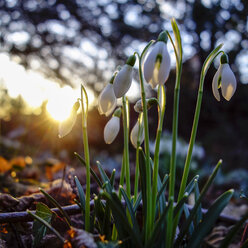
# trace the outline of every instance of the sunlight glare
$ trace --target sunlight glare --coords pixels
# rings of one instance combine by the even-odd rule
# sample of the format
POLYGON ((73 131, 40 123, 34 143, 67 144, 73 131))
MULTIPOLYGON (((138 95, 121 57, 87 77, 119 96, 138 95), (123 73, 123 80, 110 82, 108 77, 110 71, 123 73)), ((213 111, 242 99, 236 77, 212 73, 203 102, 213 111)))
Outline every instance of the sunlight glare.
MULTIPOLYGON (((29 107, 31 109, 39 108, 43 102, 47 101, 46 110, 53 120, 58 121, 62 121, 69 117, 71 110, 73 105, 81 95, 80 90, 80 86, 73 88, 67 85, 62 88, 57 82, 46 79, 40 74, 31 70, 27 71, 24 67, 11 60, 7 54, 0 53, 0 66, 5 69, 0 71, 0 86, 7 89, 8 93, 11 98, 16 98, 20 95, 29 107)), ((94 94, 92 90, 86 88, 88 96, 89 102, 89 109, 93 107, 96 103, 96 99, 94 94)))

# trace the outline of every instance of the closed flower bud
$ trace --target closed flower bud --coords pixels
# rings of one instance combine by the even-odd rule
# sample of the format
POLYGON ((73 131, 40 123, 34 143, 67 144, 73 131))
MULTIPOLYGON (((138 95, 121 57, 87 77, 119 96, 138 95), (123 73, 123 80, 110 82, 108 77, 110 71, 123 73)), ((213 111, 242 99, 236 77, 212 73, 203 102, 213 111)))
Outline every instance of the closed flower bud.
POLYGON ((218 89, 221 88, 221 91, 224 98, 228 101, 229 101, 235 92, 236 90, 237 84, 236 79, 228 63, 228 59, 226 54, 225 54, 221 56, 221 62, 219 67, 213 78, 212 87, 213 93, 215 97, 219 102, 220 100, 220 95, 218 89))
POLYGON ((139 118, 138 120, 131 131, 130 138, 132 144, 136 149, 137 147, 138 140, 140 142, 140 146, 143 142, 144 140, 144 134, 143 119, 142 120, 140 124, 139 118))
MULTIPOLYGON (((159 85, 163 85, 166 81, 168 79, 170 70, 171 64, 170 56, 167 49, 166 39, 158 39, 158 40, 150 52, 145 59, 143 68, 144 72, 144 77, 146 81, 150 84, 152 88, 155 88, 159 83, 159 85)), ((164 34, 163 32, 163 36, 165 36, 164 34)))
POLYGON ((63 138, 65 136, 69 133, 70 133, 76 121, 77 117, 77 111, 80 105, 78 101, 73 105, 70 116, 65 120, 59 124, 59 138, 63 138))
POLYGON ((110 83, 106 85, 106 86, 102 91, 99 96, 98 101, 98 108, 99 112, 101 115, 104 114, 107 116, 109 116, 113 111, 115 109, 117 100, 116 99, 113 88, 113 84, 110 83))
POLYGON ((114 91, 116 98, 119 98, 125 95, 129 89, 131 85, 132 81, 132 78, 133 66, 135 62, 135 56, 133 55, 129 57, 126 63, 120 70, 117 74, 114 80, 113 87, 114 87, 114 91))
MULTIPOLYGON (((142 101, 141 99, 137 101, 134 106, 134 110, 138 113, 144 112, 143 111, 142 101)), ((149 98, 151 99, 146 99, 147 108, 148 110, 155 104, 157 104, 157 99, 155 98, 149 98)))
POLYGON ((111 144, 114 140, 118 134, 120 129, 120 117, 113 115, 111 119, 109 120, 105 126, 104 131, 104 140, 106 144, 111 144))

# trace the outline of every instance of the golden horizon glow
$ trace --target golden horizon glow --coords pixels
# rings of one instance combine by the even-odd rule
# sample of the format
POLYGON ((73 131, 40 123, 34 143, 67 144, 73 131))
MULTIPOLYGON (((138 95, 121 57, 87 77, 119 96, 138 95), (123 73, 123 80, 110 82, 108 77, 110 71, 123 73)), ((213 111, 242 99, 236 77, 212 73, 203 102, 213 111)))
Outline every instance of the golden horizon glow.
MULTIPOLYGON (((68 118, 70 114, 73 105, 77 100, 81 96, 80 87, 75 89, 67 85, 62 87, 57 83, 53 81, 46 79, 40 74, 36 72, 30 71, 25 70, 25 68, 17 63, 10 60, 9 56, 3 53, 0 53, 0 66, 5 69, 0 71, 0 82, 1 86, 7 89, 8 93, 11 98, 16 98, 20 95, 22 97, 29 108, 31 113, 34 109, 38 109, 45 101, 47 101, 46 110, 54 121, 62 121, 68 118)), ((93 91, 89 89, 86 89, 88 94, 89 102, 89 109, 94 105, 96 100, 93 91)))

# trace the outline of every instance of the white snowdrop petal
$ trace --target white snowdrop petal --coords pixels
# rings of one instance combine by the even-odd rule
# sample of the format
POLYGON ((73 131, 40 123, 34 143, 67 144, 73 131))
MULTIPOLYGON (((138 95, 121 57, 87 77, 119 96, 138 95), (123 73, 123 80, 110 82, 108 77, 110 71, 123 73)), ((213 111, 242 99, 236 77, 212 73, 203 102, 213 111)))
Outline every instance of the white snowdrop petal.
MULTIPOLYGON (((138 120, 131 131, 130 138, 132 145, 136 148, 137 148, 137 144, 139 131, 139 123, 138 120)), ((144 140, 144 129, 141 125, 142 130, 140 131, 142 131, 140 139, 140 144, 142 144, 144 140)))
POLYGON ((132 73, 133 69, 131 65, 125 64, 120 71, 119 71, 114 80, 113 87, 116 98, 120 98, 120 97, 124 96, 129 89, 131 85, 132 81, 132 73))
POLYGON ((169 76, 171 64, 170 56, 168 52, 166 44, 164 44, 162 55, 162 63, 161 63, 159 72, 158 77, 158 83, 161 85, 163 85, 167 80, 169 76))
POLYGON ((116 106, 116 102, 117 102, 113 89, 113 85, 112 84, 108 84, 103 90, 100 94, 98 100, 98 109, 100 114, 104 114, 107 116, 108 116, 112 113, 116 106))
POLYGON ((223 97, 228 101, 229 101, 235 92, 236 90, 237 84, 236 79, 233 72, 232 71, 229 65, 230 64, 224 64, 223 67, 221 75, 222 77, 221 89, 223 97))
POLYGON ((63 138, 65 136, 69 133, 70 133, 76 121, 77 117, 77 110, 73 109, 72 110, 70 117, 59 124, 59 138, 63 138))
POLYGON ((160 48, 160 45, 158 41, 151 50, 150 52, 145 59, 144 64, 143 70, 144 74, 144 77, 147 83, 151 83, 150 82, 153 76, 154 67, 155 67, 156 58, 160 48))
POLYGON ((113 116, 107 123, 105 126, 104 131, 104 139, 106 144, 111 144, 114 140, 118 134, 119 133, 120 125, 120 118, 116 116, 113 116))
POLYGON ((214 97, 219 101, 220 101, 220 95, 218 89, 218 80, 221 72, 222 66, 220 65, 214 76, 212 83, 212 89, 214 97))

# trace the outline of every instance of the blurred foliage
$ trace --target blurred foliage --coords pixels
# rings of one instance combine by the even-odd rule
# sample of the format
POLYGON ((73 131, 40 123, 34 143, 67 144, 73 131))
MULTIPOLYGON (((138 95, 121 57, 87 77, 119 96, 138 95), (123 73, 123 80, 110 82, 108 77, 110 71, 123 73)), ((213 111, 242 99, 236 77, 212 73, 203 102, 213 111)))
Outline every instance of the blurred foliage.
MULTIPOLYGON (((162 28, 171 31, 170 24, 170 18, 175 17, 181 26, 184 51, 184 64, 183 69, 179 118, 179 135, 187 140, 190 134, 198 85, 199 75, 202 64, 209 52, 215 47, 217 43, 224 42, 224 49, 228 54, 238 82, 247 83, 247 53, 248 43, 247 22, 248 2, 244 0, 179 0, 175 1, 145 0, 119 0, 115 1, 107 0, 50 0, 46 1, 34 0, 21 1, 13 0, 0 0, 0 51, 8 53, 14 61, 22 64, 27 68, 40 71, 46 76, 63 84, 78 85, 83 81, 96 92, 100 92, 118 64, 122 64, 125 59, 136 50, 140 51, 146 42, 157 37, 162 28)), ((230 103, 225 102, 217 103, 212 95, 211 84, 215 69, 212 65, 207 76, 197 139, 201 141, 207 154, 213 155, 214 163, 221 157, 224 161, 224 168, 233 168, 233 166, 245 167, 248 156, 248 133, 247 129, 248 121, 247 96, 248 92, 247 85, 238 83, 237 91, 230 103)), ((101 149, 103 144, 100 140, 105 119, 97 115, 94 110, 89 116, 93 131, 90 139, 90 143, 101 149)), ((50 141, 51 127, 43 120, 37 118, 32 130, 32 141, 36 137, 45 144, 50 141), (44 130, 44 138, 36 129, 44 130)), ((175 74, 173 70, 167 84, 167 104, 165 126, 166 130, 171 130, 174 79, 175 74)), ((32 121, 27 116, 25 120, 16 115, 21 112, 23 105, 20 99, 16 101, 18 111, 8 110, 8 114, 15 117, 15 121, 21 125, 29 125, 32 121)), ((19 125, 9 122, 3 124, 3 132, 19 125)), ((156 116, 150 120, 151 128, 156 129, 156 116)), ((135 122, 136 116, 131 109, 131 127, 135 122)), ((75 136, 66 138, 66 144, 75 142, 75 136)), ((118 151, 119 146, 108 146, 109 151, 118 151)), ((1 97, 1 105, 9 103, 10 99, 3 103, 5 97, 1 97)), ((59 143, 53 141, 52 148, 59 143)), ((1 96, 7 96, 5 92, 1 92, 1 96)))
POLYGON ((225 49, 229 54, 231 63, 235 62, 234 68, 236 72, 242 72, 243 81, 247 81, 247 72, 241 62, 247 54, 248 41, 246 16, 247 17, 248 4, 246 0, 211 0, 207 1, 193 0, 168 1, 142 0, 120 0, 116 1, 106 0, 72 0, 68 1, 62 0, 51 0, 47 1, 31 0, 24 1, 8 0, 0 0, 1 11, 0 34, 1 50, 12 54, 16 60, 28 67, 40 70, 48 76, 60 79, 62 83, 72 83, 82 79, 93 86, 98 91, 101 87, 95 83, 108 79, 116 65, 135 50, 139 49, 142 44, 156 37, 162 29, 170 29, 170 18, 175 17, 181 25, 184 46, 187 50, 184 57, 189 58, 198 53, 201 63, 209 53, 221 40, 227 43, 225 49))

